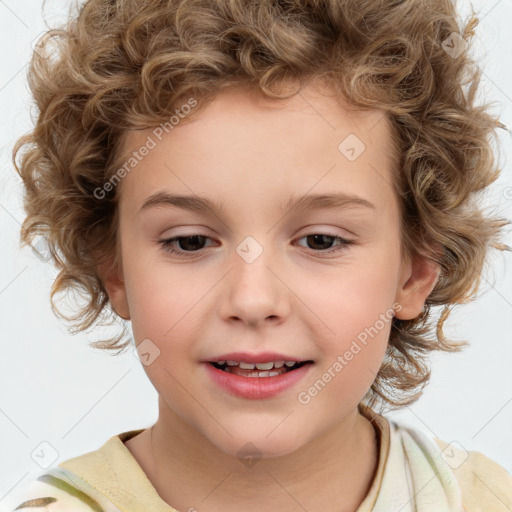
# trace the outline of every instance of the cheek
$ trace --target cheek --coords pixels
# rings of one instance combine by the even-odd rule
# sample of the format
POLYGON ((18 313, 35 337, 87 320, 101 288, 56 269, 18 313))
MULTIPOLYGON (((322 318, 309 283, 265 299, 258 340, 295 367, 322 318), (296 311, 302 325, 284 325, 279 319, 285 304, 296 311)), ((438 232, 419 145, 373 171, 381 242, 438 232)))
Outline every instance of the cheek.
POLYGON ((193 305, 195 295, 192 276, 184 272, 177 266, 167 265, 162 256, 156 249, 137 250, 136 245, 133 250, 127 249, 123 258, 123 262, 126 290, 129 306, 134 336, 137 341, 147 338, 160 339, 165 342, 180 325, 180 319, 184 317, 193 305))
POLYGON ((385 257, 381 262, 368 265, 361 263, 352 264, 341 267, 338 272, 327 277, 324 283, 319 283, 317 277, 308 280, 301 285, 301 292, 308 300, 312 311, 321 319, 328 328, 326 338, 345 339, 372 325, 380 318, 381 314, 390 314, 396 292, 396 267, 388 263, 385 257))
POLYGON ((194 363, 198 361, 200 346, 196 341, 202 339, 201 330, 202 326, 201 319, 205 317, 202 300, 212 284, 204 280, 200 283, 196 283, 193 276, 175 269, 171 272, 169 268, 154 265, 150 271, 135 272, 129 284, 129 300, 133 335, 137 344, 149 339, 151 343, 146 342, 158 355, 155 363, 145 368, 148 376, 155 386, 174 387, 169 373, 180 379, 186 367, 185 363, 194 363))
MULTIPOLYGON (((380 293, 373 289, 375 281, 356 280, 356 276, 351 276, 357 281, 347 284, 347 293, 339 289, 332 294, 322 311, 322 317, 335 334, 330 333, 317 342, 322 352, 321 366, 314 380, 307 385, 312 386, 311 393, 319 398, 314 398, 315 406, 309 412, 320 415, 331 414, 326 412, 334 404, 358 404, 371 386, 378 372, 386 353, 393 317, 392 303, 386 290, 380 293), (332 305, 338 303, 338 308, 332 305)), ((311 394, 305 389, 306 401, 311 394)))
POLYGON ((394 269, 385 254, 379 262, 375 261, 373 265, 361 264, 350 265, 324 288, 328 292, 315 294, 311 309, 317 311, 324 325, 328 326, 322 338, 323 372, 331 372, 325 378, 338 384, 333 384, 332 389, 344 396, 353 393, 363 396, 373 381, 380 367, 387 348, 393 317, 393 307, 395 292, 394 269), (331 374, 337 375, 334 379, 331 374))

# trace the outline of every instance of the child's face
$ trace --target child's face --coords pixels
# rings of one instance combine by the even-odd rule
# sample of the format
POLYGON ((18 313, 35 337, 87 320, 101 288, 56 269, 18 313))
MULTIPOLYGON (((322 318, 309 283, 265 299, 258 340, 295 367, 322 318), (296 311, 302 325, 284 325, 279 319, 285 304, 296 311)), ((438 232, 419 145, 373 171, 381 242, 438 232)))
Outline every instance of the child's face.
POLYGON ((125 146, 128 155, 148 143, 148 135, 156 144, 122 181, 120 199, 120 234, 124 284, 111 279, 105 284, 117 313, 131 318, 135 342, 143 345, 149 364, 143 367, 160 396, 160 421, 181 425, 188 434, 209 441, 228 454, 236 454, 249 440, 266 456, 289 453, 336 427, 349 429, 358 404, 374 380, 386 350, 394 308, 398 318, 413 318, 420 313, 425 299, 435 284, 437 271, 422 260, 400 260, 399 200, 392 188, 390 131, 382 112, 348 115, 333 97, 324 96, 309 87, 285 103, 273 104, 239 89, 222 93, 192 122, 183 121, 158 140, 153 130, 128 133, 125 146), (285 379, 298 376, 278 393, 273 382, 283 377, 237 377, 247 384, 241 395, 220 385, 213 374, 234 382, 235 377, 209 364, 234 351, 255 354, 272 351, 300 361, 314 361, 301 370, 293 370, 285 379), (340 201, 337 206, 293 211, 286 205, 291 198, 334 194, 356 195, 374 206, 340 201), (154 194, 169 194, 209 199, 222 207, 214 213, 187 210, 161 202, 141 208, 154 194), (184 236, 169 247, 188 252, 190 256, 171 254, 161 241, 184 236), (335 252, 341 247, 337 236, 354 242, 335 252), (259 382, 266 393, 257 399, 259 382), (196 234, 207 238, 185 238, 196 234))

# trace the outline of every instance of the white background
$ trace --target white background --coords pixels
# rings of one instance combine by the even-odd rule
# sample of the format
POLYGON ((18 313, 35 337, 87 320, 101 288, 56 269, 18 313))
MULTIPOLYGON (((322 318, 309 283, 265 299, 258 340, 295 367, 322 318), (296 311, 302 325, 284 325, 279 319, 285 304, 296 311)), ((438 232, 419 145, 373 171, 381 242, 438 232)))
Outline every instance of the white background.
MULTIPOLYGON (((118 357, 92 350, 87 344, 90 335, 70 335, 53 315, 49 303, 49 290, 56 273, 49 265, 38 259, 30 249, 18 247, 19 228, 24 216, 21 206, 22 191, 20 181, 11 163, 11 150, 16 139, 31 128, 29 95, 25 76, 33 39, 45 30, 40 1, 0 1, 0 32, 1 62, 0 86, 1 160, 0 215, 2 238, 2 259, 0 279, 1 377, 0 413, 2 452, 0 497, 5 505, 20 486, 43 471, 30 455, 41 450, 40 443, 47 442, 57 451, 55 463, 98 448, 110 437, 121 432, 150 426, 157 418, 157 395, 131 350, 118 357)), ((447 335, 470 341, 471 346, 459 354, 435 354, 432 358, 432 378, 420 402, 387 416, 425 431, 448 442, 456 441, 466 449, 480 451, 512 472, 512 253, 495 252, 491 259, 492 269, 484 274, 483 286, 477 300, 453 312, 448 324, 447 335)), ((474 42, 474 52, 483 71, 482 99, 496 102, 496 111, 507 126, 512 127, 512 30, 512 0, 480 1, 472 2, 481 19, 474 42)), ((504 192, 512 183, 512 136, 501 130, 502 148, 499 155, 503 173, 489 194, 489 204, 495 207, 494 213, 512 219, 512 197, 504 192)), ((47 1, 46 17, 50 25, 65 17, 70 1, 47 1)), ((459 3, 463 18, 469 11, 469 1, 459 3)), ((46 457, 50 457, 52 449, 43 444, 46 457)), ((512 245, 510 230, 504 242, 512 245)))

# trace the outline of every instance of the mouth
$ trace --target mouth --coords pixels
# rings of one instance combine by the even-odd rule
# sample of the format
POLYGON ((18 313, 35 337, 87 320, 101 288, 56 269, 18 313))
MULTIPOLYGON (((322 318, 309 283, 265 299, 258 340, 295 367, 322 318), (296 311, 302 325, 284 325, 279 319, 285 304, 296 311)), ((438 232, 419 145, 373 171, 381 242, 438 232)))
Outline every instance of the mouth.
POLYGON ((219 361, 209 361, 209 364, 218 369, 224 372, 246 377, 260 377, 258 378, 272 377, 295 371, 305 365, 314 363, 310 360, 304 361, 272 361, 260 363, 251 363, 229 360, 219 361))
POLYGON ((211 359, 203 361, 209 377, 221 390, 240 398, 254 400, 271 399, 297 386, 308 374, 314 364, 314 360, 297 360, 293 356, 268 352, 258 354, 238 353, 222 354, 211 359))

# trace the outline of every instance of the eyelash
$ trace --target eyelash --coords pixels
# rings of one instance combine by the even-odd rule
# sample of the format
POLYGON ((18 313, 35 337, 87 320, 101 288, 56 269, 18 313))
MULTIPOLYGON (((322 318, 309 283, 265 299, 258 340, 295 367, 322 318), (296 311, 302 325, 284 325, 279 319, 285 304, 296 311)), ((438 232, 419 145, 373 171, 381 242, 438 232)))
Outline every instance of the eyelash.
MULTIPOLYGON (((179 236, 163 240, 158 242, 166 252, 179 256, 190 257, 196 253, 198 253, 204 249, 200 249, 193 251, 184 251, 176 248, 171 244, 181 239, 191 238, 198 236, 206 239, 210 239, 210 237, 198 234, 190 234, 192 235, 179 236)), ((312 233, 296 239, 299 240, 317 235, 322 235, 327 237, 333 239, 333 242, 339 241, 340 243, 335 249, 319 250, 312 250, 316 253, 323 254, 330 254, 337 253, 348 250, 349 246, 355 244, 355 241, 346 239, 339 236, 330 235, 326 233, 312 233)))

